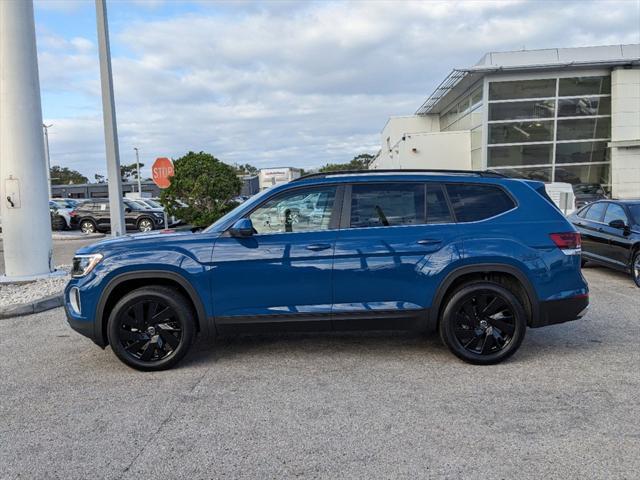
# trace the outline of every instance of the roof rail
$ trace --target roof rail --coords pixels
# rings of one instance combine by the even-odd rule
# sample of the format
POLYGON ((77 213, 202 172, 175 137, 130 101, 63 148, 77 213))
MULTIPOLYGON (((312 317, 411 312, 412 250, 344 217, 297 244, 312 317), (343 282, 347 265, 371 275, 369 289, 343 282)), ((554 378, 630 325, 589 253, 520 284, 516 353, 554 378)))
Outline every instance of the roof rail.
POLYGON ((507 176, 492 170, 466 170, 444 169, 376 169, 374 170, 346 170, 326 172, 311 173, 297 178, 291 181, 294 182, 314 178, 325 178, 330 176, 351 175, 365 175, 381 173, 383 174, 406 173, 429 174, 442 174, 465 175, 473 175, 482 177, 504 178, 507 176))

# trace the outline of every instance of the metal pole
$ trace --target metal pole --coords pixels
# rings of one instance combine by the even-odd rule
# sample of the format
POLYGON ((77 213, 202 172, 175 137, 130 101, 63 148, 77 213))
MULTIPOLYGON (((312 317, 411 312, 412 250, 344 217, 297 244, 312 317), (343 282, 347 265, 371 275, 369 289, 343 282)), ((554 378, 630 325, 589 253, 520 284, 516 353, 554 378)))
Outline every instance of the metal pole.
POLYGON ((51 171, 50 156, 49 143, 48 130, 53 124, 47 125, 43 124, 44 135, 45 145, 45 156, 47 165, 47 177, 49 197, 52 198, 52 191, 51 174, 50 169, 51 171))
POLYGON ((141 185, 140 171, 139 158, 139 152, 137 147, 133 147, 136 153, 136 172, 137 176, 138 192, 140 197, 142 198, 141 185))
POLYGON ((122 197, 122 188, 115 108, 108 30, 106 5, 105 0, 95 0, 96 8, 99 52, 103 110, 108 181, 108 186, 110 210, 110 226, 113 237, 125 234, 124 211, 122 197))
POLYGON ((33 5, 31 0, 0 1, 0 215, 2 219, 4 257, 6 281, 16 279, 27 279, 50 274, 52 254, 51 221, 49 212, 42 126, 42 117, 33 5))

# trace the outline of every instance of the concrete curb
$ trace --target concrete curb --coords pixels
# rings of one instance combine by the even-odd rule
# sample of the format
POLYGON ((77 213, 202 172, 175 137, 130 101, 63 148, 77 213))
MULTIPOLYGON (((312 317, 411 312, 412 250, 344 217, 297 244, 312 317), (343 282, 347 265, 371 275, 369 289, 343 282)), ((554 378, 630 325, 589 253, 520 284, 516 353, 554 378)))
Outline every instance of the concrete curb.
POLYGON ((52 232, 52 240, 60 240, 71 241, 91 239, 99 239, 107 236, 103 233, 83 234, 78 234, 76 235, 52 232))
POLYGON ((41 312, 62 306, 63 304, 63 293, 60 293, 48 296, 34 302, 23 304, 17 304, 1 307, 0 308, 0 319, 23 316, 41 312))

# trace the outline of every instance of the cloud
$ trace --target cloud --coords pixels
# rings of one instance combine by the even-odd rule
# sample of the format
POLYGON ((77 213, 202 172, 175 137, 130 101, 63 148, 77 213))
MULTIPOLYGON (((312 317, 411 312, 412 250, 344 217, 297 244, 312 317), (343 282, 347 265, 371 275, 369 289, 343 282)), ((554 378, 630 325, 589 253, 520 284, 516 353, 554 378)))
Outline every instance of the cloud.
MULTIPOLYGON (((189 150, 207 150, 229 163, 252 163, 260 167, 279 165, 316 167, 328 162, 345 162, 362 151, 374 152, 379 146, 379 132, 389 115, 413 113, 452 68, 472 65, 487 51, 639 42, 640 5, 635 2, 555 2, 513 1, 503 2, 347 2, 202 3, 164 16, 162 1, 144 6, 144 12, 125 22, 127 5, 113 2, 110 13, 120 19, 111 39, 117 51, 113 63, 122 162, 133 161, 133 146, 139 146, 147 164, 156 156, 178 156, 189 150)), ((63 38, 50 35, 41 45, 40 62, 45 106, 48 92, 72 90, 100 105, 95 40, 83 37, 63 38)), ((57 138, 52 134, 52 161, 71 165, 89 175, 104 171, 101 113, 97 108, 91 114, 70 109, 68 115, 56 113, 57 138)))

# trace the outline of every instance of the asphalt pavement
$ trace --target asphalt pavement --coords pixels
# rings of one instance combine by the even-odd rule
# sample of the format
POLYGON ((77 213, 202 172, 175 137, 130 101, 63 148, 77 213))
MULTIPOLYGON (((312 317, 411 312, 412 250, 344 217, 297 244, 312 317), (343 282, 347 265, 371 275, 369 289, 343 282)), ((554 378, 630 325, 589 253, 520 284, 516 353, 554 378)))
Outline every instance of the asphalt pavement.
POLYGON ((506 363, 490 367, 470 366, 454 358, 437 338, 406 334, 317 334, 232 337, 212 344, 201 343, 179 368, 167 372, 139 373, 126 367, 107 349, 103 351, 65 325, 62 309, 14 319, 0 320, 0 478, 251 478, 463 478, 508 479, 638 478, 640 464, 640 293, 628 276, 593 266, 584 270, 591 287, 592 308, 583 320, 529 331, 519 352, 506 363))

